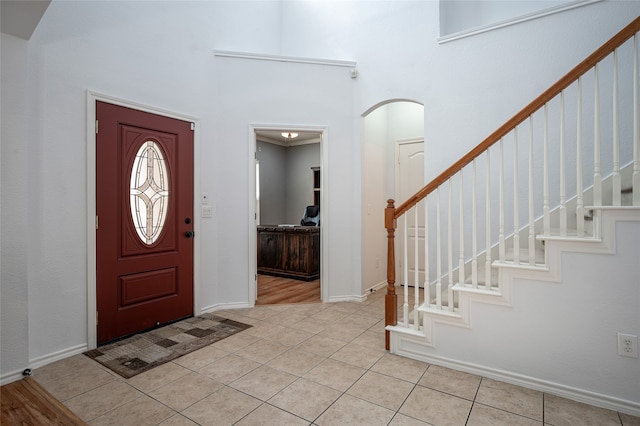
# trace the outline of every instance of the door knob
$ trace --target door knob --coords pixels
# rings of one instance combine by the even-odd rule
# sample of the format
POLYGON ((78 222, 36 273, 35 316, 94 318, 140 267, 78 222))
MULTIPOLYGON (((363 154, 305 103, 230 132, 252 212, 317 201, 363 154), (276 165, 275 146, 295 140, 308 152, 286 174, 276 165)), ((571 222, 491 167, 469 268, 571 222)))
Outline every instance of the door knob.
POLYGON ((185 236, 186 238, 190 238, 194 236, 194 232, 190 231, 186 231, 188 232, 185 232, 185 236))

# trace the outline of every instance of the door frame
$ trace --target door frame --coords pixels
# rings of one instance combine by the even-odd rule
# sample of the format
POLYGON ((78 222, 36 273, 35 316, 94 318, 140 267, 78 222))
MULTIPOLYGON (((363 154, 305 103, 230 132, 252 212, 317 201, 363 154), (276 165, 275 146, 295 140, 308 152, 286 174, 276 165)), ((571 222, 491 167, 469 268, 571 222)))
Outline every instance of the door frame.
POLYGON ((248 223, 249 245, 248 261, 249 281, 248 286, 249 306, 255 306, 257 295, 257 261, 256 178, 255 168, 257 147, 256 132, 263 131, 282 130, 302 132, 316 132, 321 134, 320 149, 320 166, 321 170, 320 177, 320 209, 322 224, 320 228, 320 283, 321 289, 320 294, 322 302, 329 300, 329 260, 328 239, 330 222, 329 217, 329 198, 326 194, 329 174, 328 150, 329 132, 327 126, 322 126, 287 124, 249 124, 248 135, 249 186, 248 203, 249 208, 248 223))
MULTIPOLYGON (((87 131, 86 136, 86 180, 87 220, 86 224, 87 238, 87 335, 87 349, 93 349, 97 348, 97 330, 96 326, 97 298, 96 255, 96 234, 95 230, 96 212, 96 151, 95 147, 96 139, 96 100, 158 115, 194 123, 194 174, 193 178, 194 190, 194 231, 196 236, 200 235, 200 227, 201 221, 199 204, 201 191, 199 178, 200 174, 200 132, 199 119, 197 118, 102 94, 88 90, 86 94, 87 105, 86 126, 87 131)), ((193 315, 200 311, 200 238, 194 238, 193 279, 193 315)))
MULTIPOLYGON (((397 203, 401 203, 407 200, 398 199, 398 195, 400 191, 400 169, 399 165, 400 153, 400 149, 401 145, 405 145, 417 143, 422 143, 424 155, 423 162, 423 180, 422 185, 424 185, 424 172, 426 169, 424 162, 426 158, 426 152, 424 149, 424 138, 411 138, 409 139, 404 139, 396 140, 394 144, 394 196, 397 203)), ((404 248, 402 244, 397 244, 397 257, 400 267, 404 267, 404 248)), ((397 241, 401 241, 402 238, 404 238, 403 229, 399 227, 397 230, 396 235, 397 241)), ((401 281, 405 278, 401 277, 396 281, 400 284, 405 284, 401 281)), ((404 220, 407 220, 406 214, 404 220)))

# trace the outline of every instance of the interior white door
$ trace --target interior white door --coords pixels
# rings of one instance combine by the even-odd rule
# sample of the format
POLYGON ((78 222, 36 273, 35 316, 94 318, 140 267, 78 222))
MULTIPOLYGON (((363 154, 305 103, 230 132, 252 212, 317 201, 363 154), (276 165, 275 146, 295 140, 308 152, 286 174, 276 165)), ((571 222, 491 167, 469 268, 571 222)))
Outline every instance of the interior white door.
MULTIPOLYGON (((414 286, 416 282, 416 269, 418 273, 417 283, 422 284, 424 279, 424 209, 418 209, 417 227, 415 221, 415 209, 407 214, 404 219, 399 220, 398 225, 396 243, 397 261, 400 266, 396 279, 399 284, 404 285, 406 280, 410 286, 414 286), (403 220, 407 220, 407 226, 406 257, 405 254, 404 227, 403 220), (408 275, 405 279, 404 268, 405 262, 408 266, 408 275), (416 241, 417 247, 418 261, 416 262, 416 241)), ((424 186, 424 140, 400 141, 396 143, 396 207, 402 203, 424 186)))

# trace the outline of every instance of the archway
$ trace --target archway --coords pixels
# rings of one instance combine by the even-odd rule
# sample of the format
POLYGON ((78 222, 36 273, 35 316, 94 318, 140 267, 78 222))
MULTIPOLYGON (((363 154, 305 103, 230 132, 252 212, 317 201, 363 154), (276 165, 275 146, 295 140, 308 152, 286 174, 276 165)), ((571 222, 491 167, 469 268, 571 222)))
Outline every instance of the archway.
MULTIPOLYGON (((362 222, 362 290, 364 294, 386 286, 386 234, 384 228, 384 209, 388 198, 396 199, 396 150, 399 143, 424 140, 424 106, 412 100, 397 99, 382 102, 367 110, 362 117, 362 222)), ((395 200, 400 203, 405 200, 395 200)))

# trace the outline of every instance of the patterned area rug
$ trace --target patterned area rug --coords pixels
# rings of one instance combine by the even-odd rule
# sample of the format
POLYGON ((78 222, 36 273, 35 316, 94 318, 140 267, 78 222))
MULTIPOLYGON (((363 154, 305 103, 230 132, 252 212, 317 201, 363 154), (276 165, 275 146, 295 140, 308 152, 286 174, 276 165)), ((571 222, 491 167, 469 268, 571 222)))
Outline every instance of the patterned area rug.
POLYGON ((203 315, 187 319, 115 342, 84 353, 88 357, 100 363, 124 378, 129 378, 160 365, 244 330, 252 326, 211 314, 203 314, 203 315))

